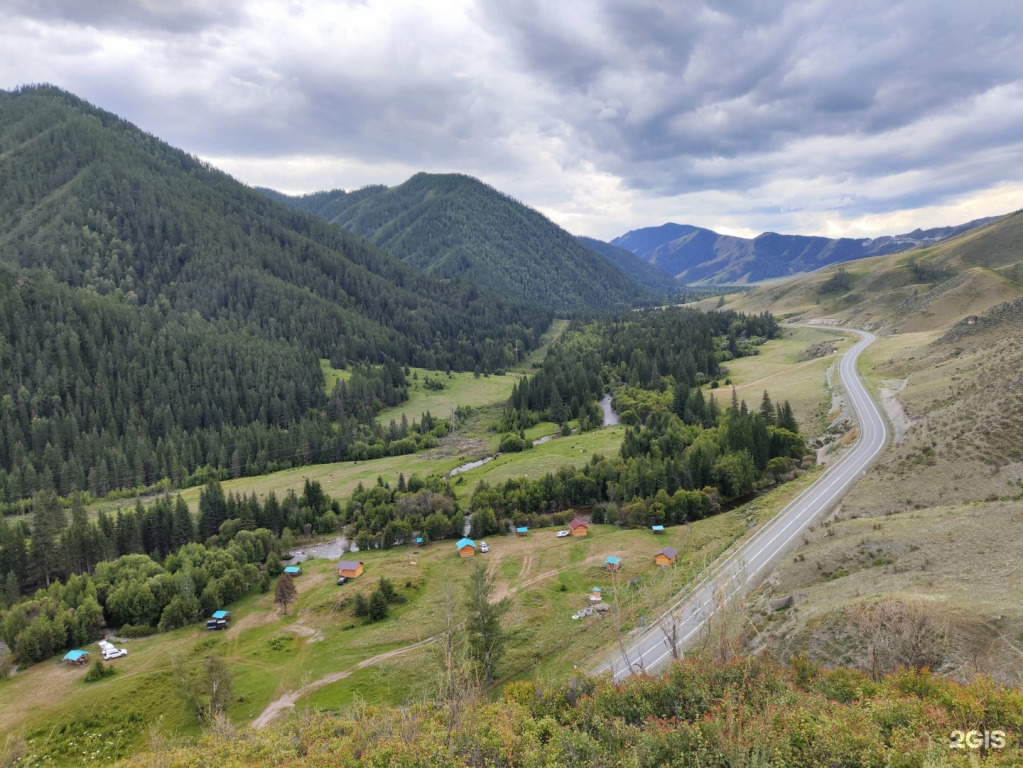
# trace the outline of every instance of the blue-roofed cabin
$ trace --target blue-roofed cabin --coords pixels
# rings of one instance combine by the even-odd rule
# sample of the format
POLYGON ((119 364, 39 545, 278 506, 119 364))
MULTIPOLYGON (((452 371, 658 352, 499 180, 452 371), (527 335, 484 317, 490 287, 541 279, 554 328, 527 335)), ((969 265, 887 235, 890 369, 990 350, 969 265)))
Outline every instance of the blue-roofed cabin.
POLYGON ((516 527, 515 531, 517 536, 526 536, 528 533, 528 528, 524 526, 520 527, 516 527))
POLYGON ((210 617, 217 620, 225 620, 229 618, 231 612, 224 610, 219 610, 214 612, 210 617))
POLYGON ((83 665, 88 663, 89 658, 89 654, 87 651, 79 650, 70 650, 63 658, 63 660, 76 665, 83 665))
POLYGON ((596 602, 602 600, 602 589, 598 586, 594 586, 589 597, 590 600, 596 602))
POLYGON ((465 558, 470 557, 474 557, 476 546, 474 541, 467 538, 463 538, 456 543, 456 547, 459 553, 460 557, 465 558))
POLYGON ((423 537, 416 537, 415 542, 416 547, 423 546, 424 542, 423 537))
POLYGON ((653 525, 652 528, 653 533, 658 534, 664 533, 664 529, 665 530, 663 525, 653 525))
POLYGON ((605 561, 605 570, 612 571, 616 571, 621 569, 622 562, 620 558, 612 556, 608 556, 605 561))
POLYGON ((290 576, 296 576, 302 573, 300 566, 287 566, 282 571, 290 576))

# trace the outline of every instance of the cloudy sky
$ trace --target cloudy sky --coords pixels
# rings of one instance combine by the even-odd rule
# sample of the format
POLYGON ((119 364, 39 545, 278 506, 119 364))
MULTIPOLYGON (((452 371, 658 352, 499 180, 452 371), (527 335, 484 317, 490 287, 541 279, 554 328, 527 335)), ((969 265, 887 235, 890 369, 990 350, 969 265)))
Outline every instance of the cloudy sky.
POLYGON ((674 221, 747 236, 765 231, 874 237, 1023 209, 1023 4, 1015 0, 663 0, 0 0, 0 89, 41 82, 54 83, 253 184, 294 192, 400 183, 417 171, 468 173, 540 210, 573 232, 608 239, 632 229, 674 221))

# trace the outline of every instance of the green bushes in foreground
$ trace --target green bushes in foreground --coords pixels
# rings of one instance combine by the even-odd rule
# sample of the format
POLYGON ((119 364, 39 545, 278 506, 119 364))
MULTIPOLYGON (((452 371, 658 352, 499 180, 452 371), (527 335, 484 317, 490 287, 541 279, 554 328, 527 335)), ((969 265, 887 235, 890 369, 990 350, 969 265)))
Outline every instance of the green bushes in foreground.
POLYGON ((1023 691, 999 688, 986 678, 964 685, 923 672, 902 671, 875 684, 864 674, 846 669, 826 670, 801 660, 786 668, 761 658, 740 659, 723 665, 692 657, 671 667, 661 678, 636 677, 614 686, 608 679, 577 676, 560 685, 523 681, 506 686, 503 700, 489 704, 478 698, 449 706, 441 700, 401 708, 353 706, 338 713, 291 719, 258 733, 245 728, 232 734, 219 729, 196 744, 136 756, 123 764, 137 767, 205 765, 260 766, 538 766, 560 765, 649 766, 900 766, 1018 766, 1023 755, 1019 739, 1023 726, 1023 691), (972 730, 1004 733, 1004 747, 974 748, 954 734, 972 730))

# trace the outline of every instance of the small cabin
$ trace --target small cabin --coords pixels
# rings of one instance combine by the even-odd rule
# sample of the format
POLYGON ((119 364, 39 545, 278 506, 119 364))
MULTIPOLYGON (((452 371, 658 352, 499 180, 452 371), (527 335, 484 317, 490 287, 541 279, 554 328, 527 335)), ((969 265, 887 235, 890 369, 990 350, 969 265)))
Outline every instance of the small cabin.
POLYGON ((226 622, 230 616, 230 612, 225 610, 218 610, 211 614, 211 618, 215 620, 222 620, 226 622))
POLYGON ((415 545, 416 547, 420 547, 424 545, 424 542, 423 537, 420 536, 415 538, 415 545))
POLYGON ((590 601, 597 602, 602 601, 602 589, 598 586, 594 586, 589 597, 590 601))
POLYGON ((516 527, 515 530, 517 536, 526 536, 528 533, 528 527, 522 526, 520 527, 516 527))
POLYGON ((657 552, 654 558, 656 565, 663 566, 669 566, 673 564, 677 556, 677 551, 671 547, 666 547, 657 552))
POLYGON ((283 573, 287 574, 290 576, 296 576, 301 575, 302 571, 300 566, 288 566, 283 569, 283 573))
POLYGON ((605 560, 604 568, 608 571, 619 571, 622 566, 622 562, 620 558, 612 556, 608 556, 605 560))
POLYGON ((663 534, 665 529, 663 525, 652 525, 652 532, 655 534, 663 534))
POLYGON ((79 650, 70 650, 63 658, 64 661, 79 666, 83 666, 89 663, 89 654, 87 651, 79 650))
POLYGON ((569 524, 569 528, 573 537, 585 537, 588 532, 588 526, 578 518, 574 518, 569 524))
POLYGON ((467 538, 463 538, 456 543, 456 547, 461 558, 475 557, 476 545, 474 541, 467 538))
POLYGON ((337 570, 338 576, 342 576, 348 578, 355 578, 359 576, 363 573, 363 561, 352 561, 342 560, 337 563, 337 570))

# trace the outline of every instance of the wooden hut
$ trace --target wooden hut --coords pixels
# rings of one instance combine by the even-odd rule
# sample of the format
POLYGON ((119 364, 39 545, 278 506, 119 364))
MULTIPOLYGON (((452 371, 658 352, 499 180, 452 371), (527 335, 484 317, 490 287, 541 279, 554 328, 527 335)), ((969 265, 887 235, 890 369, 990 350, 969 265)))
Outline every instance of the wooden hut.
POLYGON ((598 586, 594 586, 589 597, 590 601, 597 602, 602 601, 602 589, 598 586))
POLYGON ((89 654, 87 651, 79 650, 70 650, 63 658, 63 660, 71 664, 83 666, 89 663, 89 654))
POLYGON ((655 534, 663 534, 665 529, 663 525, 652 525, 652 532, 655 534))
POLYGON ((588 526, 583 521, 578 518, 574 518, 569 524, 570 531, 573 537, 585 537, 588 532, 588 526))
POLYGON ((677 556, 677 551, 671 547, 666 547, 657 552, 654 558, 656 565, 663 566, 669 566, 673 564, 677 556))
POLYGON ((622 562, 620 558, 612 556, 608 556, 605 561, 605 570, 610 571, 619 571, 622 566, 622 562))
POLYGON ((301 575, 302 571, 300 566, 288 566, 283 569, 283 573, 287 574, 292 577, 296 576, 301 575))
POLYGON ((354 561, 342 560, 337 563, 337 570, 338 576, 343 576, 347 578, 354 578, 360 576, 363 572, 363 562, 359 561, 354 561))
POLYGON ((515 528, 516 536, 526 536, 528 533, 528 527, 522 526, 515 528))
POLYGON ((475 557, 476 545, 474 541, 467 538, 463 538, 456 543, 456 547, 459 553, 460 557, 464 558, 475 557))

